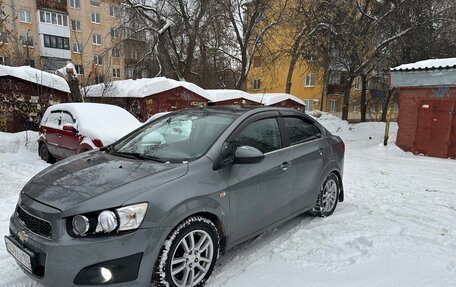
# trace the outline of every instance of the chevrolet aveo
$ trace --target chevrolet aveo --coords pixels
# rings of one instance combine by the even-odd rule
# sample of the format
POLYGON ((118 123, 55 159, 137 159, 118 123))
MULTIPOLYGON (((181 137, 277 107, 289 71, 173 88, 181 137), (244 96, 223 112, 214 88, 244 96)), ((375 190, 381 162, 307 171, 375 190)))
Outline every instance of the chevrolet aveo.
POLYGON ((5 237, 6 248, 26 274, 45 286, 86 286, 93 285, 128 286, 204 286, 211 274, 219 254, 248 239, 293 217, 308 211, 317 216, 330 216, 344 196, 342 182, 344 152, 345 146, 340 138, 331 134, 317 122, 299 111, 275 108, 246 109, 230 107, 185 110, 165 115, 138 129, 111 145, 66 159, 44 170, 29 181, 23 189, 10 223, 10 235, 5 237))

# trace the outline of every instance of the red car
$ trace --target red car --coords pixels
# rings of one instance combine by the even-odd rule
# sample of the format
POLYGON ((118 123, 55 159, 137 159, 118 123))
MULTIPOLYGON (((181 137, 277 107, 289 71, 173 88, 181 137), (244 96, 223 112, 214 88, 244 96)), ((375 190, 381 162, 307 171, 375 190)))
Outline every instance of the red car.
POLYGON ((65 158, 85 151, 103 147, 112 143, 142 125, 136 118, 127 111, 117 106, 104 104, 84 103, 69 103, 67 104, 59 104, 51 106, 46 110, 39 127, 39 156, 47 162, 52 163, 57 159, 65 158))

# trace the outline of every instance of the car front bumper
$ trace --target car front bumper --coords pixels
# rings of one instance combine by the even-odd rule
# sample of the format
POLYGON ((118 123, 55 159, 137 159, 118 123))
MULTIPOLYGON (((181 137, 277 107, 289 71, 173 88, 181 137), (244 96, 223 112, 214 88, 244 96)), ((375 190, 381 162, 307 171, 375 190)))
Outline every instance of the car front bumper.
MULTIPOLYGON (((139 229, 133 232, 119 235, 91 238, 74 238, 69 236, 64 228, 64 220, 58 223, 52 222, 53 232, 52 238, 45 238, 30 231, 18 218, 15 211, 10 220, 10 234, 9 239, 14 241, 20 247, 34 254, 34 266, 31 271, 18 262, 25 273, 34 280, 47 287, 78 286, 150 286, 152 271, 160 250, 162 239, 167 231, 163 229, 139 229), (113 278, 106 282, 106 270, 101 274, 102 268, 108 269, 113 278)), ((40 208, 49 212, 49 207, 33 201, 33 211, 38 215, 47 216, 40 208)))

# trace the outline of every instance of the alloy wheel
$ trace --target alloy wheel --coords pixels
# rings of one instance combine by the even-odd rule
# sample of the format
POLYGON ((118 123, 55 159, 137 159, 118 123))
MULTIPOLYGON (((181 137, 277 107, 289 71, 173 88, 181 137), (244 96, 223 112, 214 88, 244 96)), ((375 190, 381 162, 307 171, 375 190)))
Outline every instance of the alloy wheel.
POLYGON ((199 229, 191 231, 187 234, 179 241, 171 260, 171 273, 174 284, 179 287, 190 287, 195 286, 204 279, 210 268, 214 253, 214 245, 210 236, 206 231, 199 229))
POLYGON ((337 197, 338 189, 337 184, 334 179, 329 179, 326 183, 324 187, 322 199, 322 207, 325 212, 331 212, 331 211, 334 207, 337 201, 337 197))

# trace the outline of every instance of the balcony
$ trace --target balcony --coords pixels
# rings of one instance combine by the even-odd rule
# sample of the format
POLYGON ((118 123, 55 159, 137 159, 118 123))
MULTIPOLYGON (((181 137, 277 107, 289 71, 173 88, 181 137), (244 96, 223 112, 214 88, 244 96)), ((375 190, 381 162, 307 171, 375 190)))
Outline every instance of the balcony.
POLYGON ((36 0, 37 8, 40 9, 48 9, 60 11, 67 13, 67 0, 36 0))
POLYGON ((385 90, 377 89, 369 89, 370 94, 372 98, 376 98, 380 99, 385 97, 386 96, 386 92, 385 90))
POLYGON ((329 84, 328 87, 328 95, 343 95, 344 93, 345 86, 341 84, 329 84))

